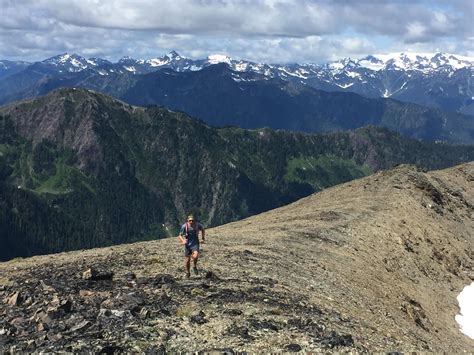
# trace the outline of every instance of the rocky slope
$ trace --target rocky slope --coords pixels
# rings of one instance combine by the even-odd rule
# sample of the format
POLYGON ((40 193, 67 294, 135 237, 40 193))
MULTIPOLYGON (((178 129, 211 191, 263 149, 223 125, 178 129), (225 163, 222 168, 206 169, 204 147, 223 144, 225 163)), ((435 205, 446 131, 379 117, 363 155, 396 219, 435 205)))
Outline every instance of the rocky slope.
POLYGON ((282 208, 209 230, 203 250, 200 275, 185 280, 182 265, 181 249, 175 238, 100 249, 15 260, 0 264, 0 351, 7 351, 222 351, 359 351, 427 351, 456 353, 474 351, 474 342, 460 332, 454 318, 458 311, 456 296, 474 277, 473 249, 474 237, 474 163, 469 163, 445 170, 424 173, 410 166, 402 166, 325 190, 282 208))

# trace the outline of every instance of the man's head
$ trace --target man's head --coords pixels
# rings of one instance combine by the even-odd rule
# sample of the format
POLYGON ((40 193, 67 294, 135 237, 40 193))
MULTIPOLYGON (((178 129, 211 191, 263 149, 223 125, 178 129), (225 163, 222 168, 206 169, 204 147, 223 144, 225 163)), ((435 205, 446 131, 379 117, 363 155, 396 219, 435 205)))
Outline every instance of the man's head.
POLYGON ((194 223, 194 216, 193 215, 189 215, 187 219, 189 223, 194 223))

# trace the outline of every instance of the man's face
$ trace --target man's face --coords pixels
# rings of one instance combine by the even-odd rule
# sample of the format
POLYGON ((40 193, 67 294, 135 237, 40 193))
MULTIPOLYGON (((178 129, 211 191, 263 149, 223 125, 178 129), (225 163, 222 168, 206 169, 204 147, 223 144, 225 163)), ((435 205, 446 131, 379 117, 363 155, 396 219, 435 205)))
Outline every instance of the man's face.
POLYGON ((188 219, 188 222, 191 224, 195 223, 194 222, 194 220, 192 219, 188 219))

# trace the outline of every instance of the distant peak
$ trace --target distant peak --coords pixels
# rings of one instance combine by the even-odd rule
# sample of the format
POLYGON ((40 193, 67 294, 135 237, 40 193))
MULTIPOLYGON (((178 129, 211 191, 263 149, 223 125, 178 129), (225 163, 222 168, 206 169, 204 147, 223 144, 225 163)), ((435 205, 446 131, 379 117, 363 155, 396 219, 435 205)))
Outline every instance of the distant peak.
POLYGON ((170 51, 167 55, 167 57, 171 58, 172 59, 182 58, 181 57, 175 50, 170 51))
POLYGON ((74 53, 73 54, 63 53, 45 60, 41 63, 58 67, 66 67, 69 72, 75 72, 83 70, 88 67, 88 63, 86 59, 79 55, 74 53))
POLYGON ((122 56, 124 57, 120 58, 119 63, 124 62, 136 61, 135 59, 129 56, 122 56))

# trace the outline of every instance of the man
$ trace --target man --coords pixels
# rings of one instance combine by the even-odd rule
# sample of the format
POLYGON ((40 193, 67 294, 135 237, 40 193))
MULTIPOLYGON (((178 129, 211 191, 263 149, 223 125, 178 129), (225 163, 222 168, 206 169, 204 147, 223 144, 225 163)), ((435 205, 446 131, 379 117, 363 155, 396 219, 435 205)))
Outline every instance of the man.
POLYGON ((178 238, 181 244, 184 245, 184 253, 185 259, 186 277, 189 278, 190 276, 190 262, 192 257, 193 263, 193 270, 195 275, 199 275, 198 274, 197 264, 199 256, 199 231, 201 231, 201 242, 204 243, 205 241, 205 231, 202 225, 195 220, 193 215, 188 215, 187 222, 182 225, 180 231, 178 238))

